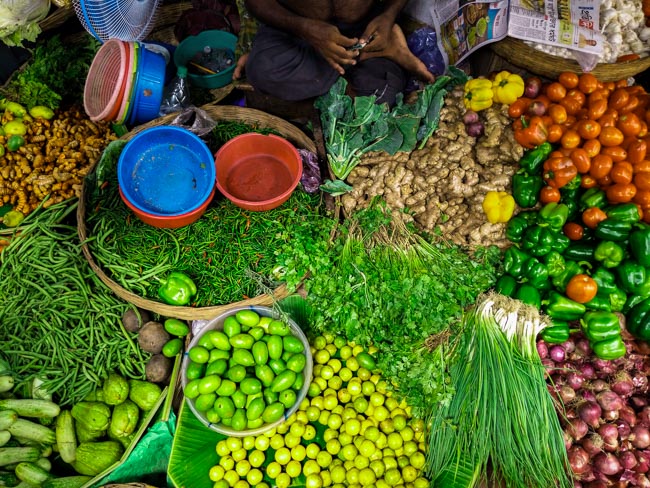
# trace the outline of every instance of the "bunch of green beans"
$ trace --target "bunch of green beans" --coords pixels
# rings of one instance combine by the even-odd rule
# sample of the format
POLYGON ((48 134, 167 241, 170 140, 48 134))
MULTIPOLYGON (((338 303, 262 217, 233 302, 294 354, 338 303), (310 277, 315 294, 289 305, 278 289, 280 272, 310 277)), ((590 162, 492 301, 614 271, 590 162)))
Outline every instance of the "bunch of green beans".
POLYGON ((69 200, 33 212, 25 221, 20 233, 15 235, 0 255, 0 293, 3 303, 0 309, 0 344, 18 379, 19 386, 27 386, 37 377, 45 381, 41 387, 54 394, 61 405, 71 404, 82 399, 99 385, 111 370, 116 370, 126 377, 144 379, 144 368, 148 355, 142 352, 122 325, 121 316, 130 305, 117 298, 99 279, 83 257, 75 226, 65 223, 74 219, 74 212, 78 204, 77 200, 69 200))

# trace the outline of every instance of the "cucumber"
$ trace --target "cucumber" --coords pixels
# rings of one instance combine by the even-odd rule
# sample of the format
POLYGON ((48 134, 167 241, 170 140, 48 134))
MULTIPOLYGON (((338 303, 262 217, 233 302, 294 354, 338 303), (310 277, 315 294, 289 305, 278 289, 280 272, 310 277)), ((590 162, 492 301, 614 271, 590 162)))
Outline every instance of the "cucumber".
POLYGON ((0 466, 5 466, 15 464, 22 462, 34 462, 40 458, 40 451, 38 447, 31 446, 29 447, 6 447, 0 448, 0 466))
POLYGON ((21 439, 32 440, 41 444, 53 444, 57 441, 53 430, 40 424, 19 418, 7 429, 11 434, 11 435, 21 439))
POLYGON ((51 477, 50 473, 34 463, 28 462, 21 462, 16 466, 15 471, 17 477, 24 482, 31 483, 38 486, 51 477))
POLYGON ((0 430, 5 430, 18 419, 18 415, 15 411, 11 410, 0 410, 0 430))
POLYGON ((0 400, 0 410, 12 410, 22 417, 33 417, 37 418, 50 417, 56 417, 60 412, 60 407, 52 401, 39 399, 6 399, 4 400, 0 400))
POLYGON ((42 488, 80 488, 93 478, 90 476, 86 476, 80 475, 78 476, 71 476, 59 478, 53 478, 46 481, 42 484, 42 488))
POLYGON ((55 433, 57 446, 62 460, 67 463, 72 463, 76 458, 76 450, 77 444, 74 424, 74 420, 69 410, 62 410, 58 417, 57 416, 55 433))
POLYGON ((10 440, 11 436, 11 435, 8 431, 4 430, 0 430, 0 447, 4 446, 10 440))
POLYGON ((52 468, 52 464, 50 460, 45 457, 41 457, 34 463, 38 466, 46 471, 50 472, 52 468))
POLYGON ((0 376, 0 392, 2 393, 7 392, 12 390, 14 386, 14 380, 13 376, 7 375, 4 375, 0 376))
POLYGON ((21 481, 16 477, 14 472, 0 471, 0 486, 5 487, 14 487, 21 481))

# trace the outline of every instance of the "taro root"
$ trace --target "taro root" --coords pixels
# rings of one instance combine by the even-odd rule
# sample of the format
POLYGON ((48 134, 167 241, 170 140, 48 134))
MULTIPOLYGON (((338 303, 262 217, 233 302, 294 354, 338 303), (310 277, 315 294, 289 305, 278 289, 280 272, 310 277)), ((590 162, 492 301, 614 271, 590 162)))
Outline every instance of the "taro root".
POLYGON ((153 321, 149 321, 141 328, 138 334, 138 345, 145 351, 154 354, 160 354, 164 345, 171 339, 171 337, 164 328, 163 324, 153 321))

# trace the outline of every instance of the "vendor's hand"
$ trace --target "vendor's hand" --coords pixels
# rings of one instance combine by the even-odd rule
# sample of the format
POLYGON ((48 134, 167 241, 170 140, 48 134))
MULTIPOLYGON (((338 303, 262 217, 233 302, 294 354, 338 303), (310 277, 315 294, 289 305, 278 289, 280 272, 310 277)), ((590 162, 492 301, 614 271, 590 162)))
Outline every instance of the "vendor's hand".
POLYGON ((360 38, 360 42, 367 42, 367 44, 364 48, 364 51, 372 52, 385 50, 389 44, 391 36, 391 32, 394 22, 389 16, 383 15, 379 15, 369 22, 363 34, 360 38))
POLYGON ((244 53, 246 54, 241 55, 237 61, 233 74, 232 78, 236 80, 240 79, 242 77, 245 67, 245 65, 249 55, 249 53, 244 53))
POLYGON ((327 23, 315 20, 313 26, 306 35, 306 39, 327 61, 334 69, 342 75, 345 73, 344 66, 355 65, 360 51, 346 49, 358 43, 358 38, 349 38, 341 34, 337 27, 327 23))

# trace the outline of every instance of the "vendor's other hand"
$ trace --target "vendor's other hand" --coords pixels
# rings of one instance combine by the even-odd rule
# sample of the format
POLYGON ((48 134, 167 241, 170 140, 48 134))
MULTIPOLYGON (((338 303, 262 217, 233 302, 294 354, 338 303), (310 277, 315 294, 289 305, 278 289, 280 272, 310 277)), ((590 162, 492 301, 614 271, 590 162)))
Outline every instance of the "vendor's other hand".
POLYGON ((369 52, 383 51, 388 47, 391 37, 391 31, 394 24, 392 19, 384 15, 379 15, 370 21, 360 38, 360 42, 367 42, 364 51, 369 52))
POLYGON ((241 78, 243 74, 245 67, 245 65, 249 55, 249 53, 244 53, 246 54, 241 55, 237 61, 233 74, 232 79, 237 80, 241 78))
POLYGON ((321 54, 334 69, 342 75, 345 73, 345 67, 356 64, 359 54, 358 50, 347 50, 358 42, 358 38, 349 38, 341 34, 337 27, 321 21, 315 21, 312 28, 308 32, 306 40, 321 54))

